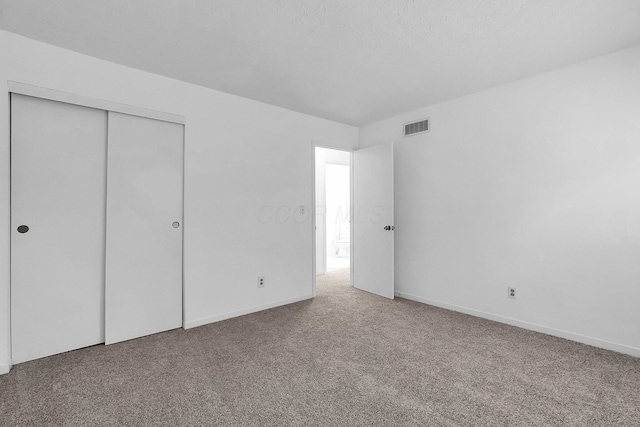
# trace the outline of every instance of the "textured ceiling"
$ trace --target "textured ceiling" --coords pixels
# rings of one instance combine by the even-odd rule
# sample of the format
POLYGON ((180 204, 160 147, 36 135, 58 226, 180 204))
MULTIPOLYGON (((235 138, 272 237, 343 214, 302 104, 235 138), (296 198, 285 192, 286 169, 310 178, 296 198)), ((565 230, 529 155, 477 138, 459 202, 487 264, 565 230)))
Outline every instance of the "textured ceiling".
POLYGON ((99 58, 294 110, 354 125, 359 125, 457 97, 640 43, 640 0, 239 0, 0 0, 0 28, 99 58))

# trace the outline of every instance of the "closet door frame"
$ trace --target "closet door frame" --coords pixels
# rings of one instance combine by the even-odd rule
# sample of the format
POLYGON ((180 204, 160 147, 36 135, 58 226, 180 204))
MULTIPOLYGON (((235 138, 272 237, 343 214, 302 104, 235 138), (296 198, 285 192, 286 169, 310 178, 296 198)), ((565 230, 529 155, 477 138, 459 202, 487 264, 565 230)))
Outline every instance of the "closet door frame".
MULTIPOLYGON (((7 82, 9 94, 15 94, 24 95, 54 101, 97 109, 163 121, 179 124, 186 126, 186 120, 185 116, 159 111, 101 99, 94 98, 23 83, 12 81, 7 82)), ((184 309, 184 242, 184 166, 183 168, 183 217, 181 226, 183 235, 182 284, 182 326, 184 329, 184 320, 185 316, 184 309)), ((185 130, 183 127, 183 163, 184 165, 185 130)), ((10 342, 9 349, 10 355, 12 351, 10 342)), ((11 289, 12 282, 9 283, 11 289)))
POLYGON ((55 101, 109 111, 169 122, 185 125, 186 121, 184 116, 153 110, 105 100, 92 98, 70 93, 45 88, 13 81, 8 81, 8 91, 12 93, 30 96, 55 101))

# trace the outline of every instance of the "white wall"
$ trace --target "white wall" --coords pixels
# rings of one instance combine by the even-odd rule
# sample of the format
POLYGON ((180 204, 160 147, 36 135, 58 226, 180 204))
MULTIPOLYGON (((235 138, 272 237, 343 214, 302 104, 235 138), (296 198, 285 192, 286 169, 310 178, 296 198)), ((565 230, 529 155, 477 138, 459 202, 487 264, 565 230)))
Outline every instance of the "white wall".
POLYGON ((9 98, 5 83, 10 80, 186 116, 184 265, 186 325, 190 327, 265 308, 311 297, 312 291, 312 222, 308 213, 305 219, 290 212, 303 204, 311 213, 313 176, 312 138, 348 151, 357 146, 357 128, 301 114, 92 58, 0 30, 0 85, 5 94, 0 106, 0 268, 0 372, 6 372, 10 363, 9 330, 10 289, 9 282, 9 98), (266 276, 266 288, 257 289, 257 276, 266 276))
POLYGON ((360 131, 360 145, 364 147, 391 140, 395 141, 396 289, 405 297, 640 356, 640 46, 365 126, 360 131), (424 135, 401 138, 403 123, 430 116, 433 129, 424 135), (507 299, 508 286, 517 287, 517 300, 507 299))

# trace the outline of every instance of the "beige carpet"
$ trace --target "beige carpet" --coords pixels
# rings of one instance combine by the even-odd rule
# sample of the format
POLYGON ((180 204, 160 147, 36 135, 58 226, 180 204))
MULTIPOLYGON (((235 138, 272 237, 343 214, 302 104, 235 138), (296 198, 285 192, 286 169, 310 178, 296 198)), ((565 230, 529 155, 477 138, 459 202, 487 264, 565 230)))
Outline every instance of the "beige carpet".
POLYGON ((318 278, 318 298, 189 330, 176 330, 114 345, 92 347, 15 366, 8 375, 0 376, 0 426, 85 426, 102 425, 157 426, 204 425, 237 426, 529 426, 545 425, 606 426, 640 426, 640 359, 400 299, 391 301, 348 287, 346 272, 340 271, 318 278))

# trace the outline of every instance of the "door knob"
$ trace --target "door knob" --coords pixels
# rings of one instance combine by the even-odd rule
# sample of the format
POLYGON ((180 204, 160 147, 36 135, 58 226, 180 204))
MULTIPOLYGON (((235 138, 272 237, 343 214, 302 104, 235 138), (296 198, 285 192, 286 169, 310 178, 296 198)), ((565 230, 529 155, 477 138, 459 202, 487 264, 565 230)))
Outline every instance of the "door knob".
POLYGON ((384 230, 388 230, 387 231, 391 230, 391 226, 388 226, 388 225, 384 227, 384 230))
POLYGON ((21 225, 17 227, 17 231, 20 233, 25 233, 29 231, 29 227, 26 225, 21 225))
POLYGON ((173 228, 178 228, 180 225, 181 224, 177 221, 174 221, 172 224, 173 228))

